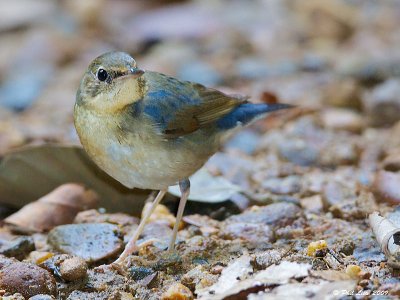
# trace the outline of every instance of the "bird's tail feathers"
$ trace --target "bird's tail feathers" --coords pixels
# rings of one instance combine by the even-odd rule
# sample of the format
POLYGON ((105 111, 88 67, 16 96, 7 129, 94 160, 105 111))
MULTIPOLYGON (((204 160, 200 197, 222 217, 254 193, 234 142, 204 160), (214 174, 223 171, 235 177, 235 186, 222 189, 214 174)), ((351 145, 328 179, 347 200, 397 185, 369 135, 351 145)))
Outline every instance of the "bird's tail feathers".
POLYGON ((235 127, 239 125, 246 125, 252 122, 262 118, 267 114, 278 110, 291 108, 294 107, 293 105, 280 103, 270 104, 263 104, 265 103, 256 104, 247 102, 240 105, 228 114, 218 120, 217 124, 220 128, 225 129, 230 129, 235 127))

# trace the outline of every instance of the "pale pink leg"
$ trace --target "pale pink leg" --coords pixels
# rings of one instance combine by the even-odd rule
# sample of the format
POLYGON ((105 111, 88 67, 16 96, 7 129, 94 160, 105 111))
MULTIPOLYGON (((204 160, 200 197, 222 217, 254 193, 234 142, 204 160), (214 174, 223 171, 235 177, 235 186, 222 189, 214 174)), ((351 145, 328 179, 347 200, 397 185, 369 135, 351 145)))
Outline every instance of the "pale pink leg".
POLYGON ((168 251, 170 251, 174 250, 174 247, 180 222, 182 218, 184 210, 188 197, 190 193, 190 181, 187 179, 180 181, 179 184, 181 192, 181 198, 179 203, 178 210, 176 217, 176 221, 173 229, 173 233, 169 244, 168 251))
POLYGON ((127 245, 126 245, 124 250, 117 260, 113 263, 116 264, 121 264, 125 259, 128 256, 134 252, 136 248, 136 242, 141 234, 142 234, 145 225, 158 204, 160 203, 167 191, 168 190, 160 190, 158 194, 152 204, 150 208, 146 213, 144 217, 142 218, 140 223, 133 236, 127 245))

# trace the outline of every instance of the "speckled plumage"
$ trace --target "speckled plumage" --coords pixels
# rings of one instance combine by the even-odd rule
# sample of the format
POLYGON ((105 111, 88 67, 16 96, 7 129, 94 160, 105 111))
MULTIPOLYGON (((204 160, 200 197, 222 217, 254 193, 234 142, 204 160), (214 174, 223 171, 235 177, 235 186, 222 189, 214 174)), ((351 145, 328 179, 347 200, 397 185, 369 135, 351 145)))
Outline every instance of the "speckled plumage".
MULTIPOLYGON (((135 60, 126 53, 118 52, 111 52, 102 55, 93 61, 84 75, 78 90, 74 113, 75 126, 83 146, 90 156, 103 170, 129 188, 157 189, 161 191, 154 204, 153 208, 161 199, 167 187, 179 183, 183 194, 177 220, 182 216, 183 210, 189 191, 188 177, 198 170, 218 149, 223 138, 235 129, 247 124, 256 118, 268 112, 289 107, 282 104, 251 104, 244 98, 229 96, 216 90, 205 87, 199 84, 178 80, 160 73, 141 70, 137 68, 135 60)), ((134 250, 132 240, 121 256, 120 260, 134 250)), ((172 247, 176 236, 177 225, 174 229, 172 247)), ((138 232, 143 229, 144 223, 140 224, 138 232)))

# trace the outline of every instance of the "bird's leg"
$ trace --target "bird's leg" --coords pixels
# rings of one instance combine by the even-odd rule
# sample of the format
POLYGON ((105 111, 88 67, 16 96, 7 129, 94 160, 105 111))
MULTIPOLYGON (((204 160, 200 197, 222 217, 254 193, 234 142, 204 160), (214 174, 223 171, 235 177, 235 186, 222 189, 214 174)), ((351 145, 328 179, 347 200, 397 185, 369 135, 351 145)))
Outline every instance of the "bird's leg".
POLYGON ((184 210, 188 197, 190 193, 190 183, 189 179, 184 179, 179 182, 179 185, 181 193, 181 198, 179 203, 178 210, 176 217, 176 221, 173 229, 173 233, 170 242, 168 249, 168 251, 172 251, 174 248, 175 243, 179 226, 180 223, 183 215, 184 210))
POLYGON ((140 223, 133 236, 125 247, 124 251, 122 253, 119 257, 114 263, 115 264, 121 264, 127 256, 128 256, 135 251, 136 247, 136 242, 141 234, 142 234, 145 225, 158 204, 160 203, 167 191, 168 190, 160 190, 155 199, 151 205, 151 207, 145 212, 145 216, 142 218, 140 223))

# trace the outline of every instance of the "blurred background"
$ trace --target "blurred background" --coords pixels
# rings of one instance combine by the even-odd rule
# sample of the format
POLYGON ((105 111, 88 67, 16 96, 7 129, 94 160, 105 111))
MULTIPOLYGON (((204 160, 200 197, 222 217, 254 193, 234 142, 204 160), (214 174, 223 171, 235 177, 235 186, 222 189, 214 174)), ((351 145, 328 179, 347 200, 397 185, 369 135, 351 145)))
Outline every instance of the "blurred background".
MULTIPOLYGON (((72 120, 72 111, 79 80, 91 60, 106 51, 115 50, 125 51, 133 55, 141 68, 162 72, 184 79, 194 81, 229 92, 249 95, 253 101, 278 101, 296 104, 313 110, 340 107, 346 110, 332 110, 323 121, 339 128, 344 121, 353 133, 363 131, 363 126, 386 127, 393 125, 400 117, 399 85, 400 67, 400 1, 336 0, 325 1, 267 0, 198 0, 184 1, 70 0, 66 1, 40 0, 24 0, 14 1, 0 0, 0 39, 0 154, 8 150, 28 143, 49 141, 78 143, 72 120)), ((254 134, 243 134, 242 144, 254 143, 254 134)))

